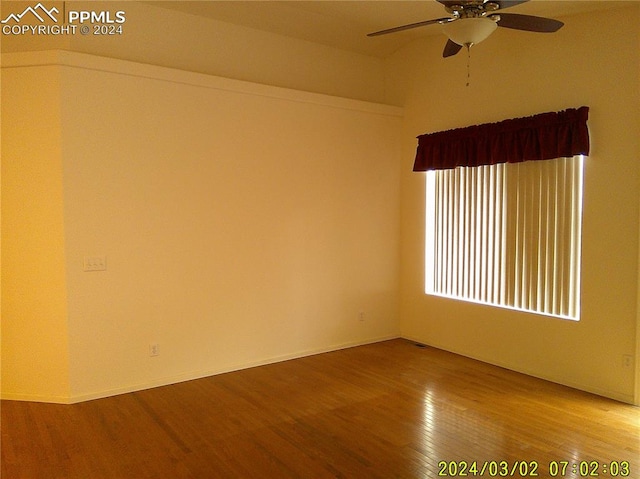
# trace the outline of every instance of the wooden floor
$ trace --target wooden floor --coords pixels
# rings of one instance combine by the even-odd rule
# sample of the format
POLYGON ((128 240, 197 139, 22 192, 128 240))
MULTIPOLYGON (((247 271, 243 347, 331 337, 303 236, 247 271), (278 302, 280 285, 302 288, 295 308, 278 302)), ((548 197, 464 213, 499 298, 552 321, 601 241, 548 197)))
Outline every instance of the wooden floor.
POLYGON ((640 477, 640 409, 498 368, 431 348, 421 348, 405 340, 394 340, 74 405, 2 401, 2 479, 75 478, 83 479, 188 478, 416 478, 465 477, 585 477, 598 465, 600 477, 640 477))

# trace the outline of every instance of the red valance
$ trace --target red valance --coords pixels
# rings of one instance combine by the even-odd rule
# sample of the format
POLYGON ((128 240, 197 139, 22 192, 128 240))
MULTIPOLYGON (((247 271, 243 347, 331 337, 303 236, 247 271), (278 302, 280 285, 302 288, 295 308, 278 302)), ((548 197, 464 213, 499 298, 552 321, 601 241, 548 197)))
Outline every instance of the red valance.
POLYGON ((462 166, 476 166, 503 163, 513 163, 531 160, 541 160, 589 154, 589 134, 587 124, 589 107, 584 106, 577 109, 568 109, 564 111, 544 113, 524 118, 513 119, 422 135, 418 137, 418 146, 413 171, 423 171, 441 169, 450 169, 462 166))

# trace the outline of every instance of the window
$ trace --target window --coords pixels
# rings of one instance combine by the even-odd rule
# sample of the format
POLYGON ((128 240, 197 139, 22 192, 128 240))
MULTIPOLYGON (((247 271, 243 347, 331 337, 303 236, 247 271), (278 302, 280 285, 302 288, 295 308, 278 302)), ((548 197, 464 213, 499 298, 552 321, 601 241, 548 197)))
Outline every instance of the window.
POLYGON ((428 293, 577 320, 580 314, 580 272, 584 157, 589 154, 588 106, 564 111, 433 133, 419 136, 414 171, 426 171, 425 289, 428 293))
POLYGON ((579 319, 580 295, 581 228, 584 157, 577 156, 566 158, 429 171, 426 175, 426 214, 425 287, 426 293, 534 312, 571 319, 579 319))

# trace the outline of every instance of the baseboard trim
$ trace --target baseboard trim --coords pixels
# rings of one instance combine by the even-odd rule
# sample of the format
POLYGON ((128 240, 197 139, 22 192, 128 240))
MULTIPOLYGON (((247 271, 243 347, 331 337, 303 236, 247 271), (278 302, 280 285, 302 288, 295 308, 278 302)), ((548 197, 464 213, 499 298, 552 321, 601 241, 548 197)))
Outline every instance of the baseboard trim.
MULTIPOLYGON (((309 349, 296 352, 230 366, 224 368, 186 373, 168 377, 161 378, 151 381, 133 385, 71 396, 64 403, 71 404, 104 398, 179 383, 227 373, 306 357, 375 343, 399 338, 399 335, 386 335, 365 340, 342 343, 325 347, 309 349)), ((54 402, 48 400, 40 402, 54 402)))
POLYGON ((244 363, 217 369, 186 373, 168 377, 161 378, 151 381, 123 387, 70 396, 46 396, 7 392, 0 393, 0 399, 5 400, 62 404, 72 404, 150 389, 232 372, 301 358, 395 339, 403 339, 412 341, 479 361, 567 387, 630 404, 635 404, 633 396, 588 387, 582 384, 561 382, 550 377, 542 376, 533 372, 515 369, 507 365, 464 354, 433 344, 429 344, 410 336, 394 335, 387 335, 360 341, 347 342, 320 348, 315 348, 244 363))
POLYGON ((419 343, 454 354, 512 371, 556 384, 599 396, 604 397, 636 406, 633 396, 614 391, 604 390, 587 386, 576 382, 571 382, 561 381, 555 378, 549 376, 545 376, 529 370, 523 369, 517 369, 512 366, 480 357, 472 356, 434 344, 429 343, 407 336, 401 336, 402 338, 419 343))
POLYGON ((18 393, 7 392, 2 392, 0 395, 1 400, 13 401, 36 402, 48 403, 57 404, 70 404, 70 400, 68 396, 47 396, 37 395, 18 393))

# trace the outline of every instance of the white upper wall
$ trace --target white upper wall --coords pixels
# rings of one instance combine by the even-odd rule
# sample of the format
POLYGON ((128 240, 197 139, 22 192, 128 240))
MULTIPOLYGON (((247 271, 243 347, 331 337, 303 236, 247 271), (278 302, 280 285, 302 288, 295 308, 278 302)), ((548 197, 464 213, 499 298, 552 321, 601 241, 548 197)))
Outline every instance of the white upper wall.
MULTIPOLYGON (((2 35, 2 52, 10 52, 62 49, 143 63, 282 87, 374 102, 384 102, 384 62, 380 59, 289 37, 157 7, 150 2, 104 2, 112 12, 121 10, 127 13, 122 35, 71 35, 67 36, 37 35, 2 35)), ((67 8, 95 10, 95 3, 67 2, 67 8)), ((7 12, 11 2, 3 2, 3 12, 7 12)))

